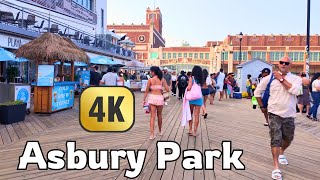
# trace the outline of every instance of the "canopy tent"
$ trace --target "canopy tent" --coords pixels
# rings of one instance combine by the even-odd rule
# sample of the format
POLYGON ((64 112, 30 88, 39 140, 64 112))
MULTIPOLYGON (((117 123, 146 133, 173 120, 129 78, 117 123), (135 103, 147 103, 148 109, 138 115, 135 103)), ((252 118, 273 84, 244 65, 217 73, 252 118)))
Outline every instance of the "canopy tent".
POLYGON ((112 66, 124 66, 123 64, 119 63, 118 63, 114 61, 110 58, 103 56, 96 56, 98 57, 91 58, 90 61, 91 64, 103 65, 112 66))
POLYGON ((132 60, 134 61, 130 61, 126 62, 126 67, 133 68, 141 68, 145 67, 144 64, 144 63, 138 61, 132 60))
MULTIPOLYGON (((88 66, 88 65, 82 62, 76 62, 75 61, 74 66, 81 67, 83 67, 88 66)), ((64 66, 71 66, 71 63, 64 63, 64 66)), ((62 63, 59 61, 55 63, 53 64, 55 65, 59 65, 62 63)))
POLYGON ((0 48, 0 61, 7 61, 22 62, 27 62, 28 60, 24 58, 16 58, 14 54, 13 53, 2 48, 0 48))

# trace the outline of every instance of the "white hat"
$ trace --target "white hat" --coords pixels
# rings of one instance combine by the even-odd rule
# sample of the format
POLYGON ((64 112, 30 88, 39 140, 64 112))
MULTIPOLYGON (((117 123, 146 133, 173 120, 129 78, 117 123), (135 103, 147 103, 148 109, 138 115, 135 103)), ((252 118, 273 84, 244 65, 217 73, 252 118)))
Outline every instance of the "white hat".
POLYGON ((168 70, 168 68, 166 67, 162 68, 165 70, 168 70))

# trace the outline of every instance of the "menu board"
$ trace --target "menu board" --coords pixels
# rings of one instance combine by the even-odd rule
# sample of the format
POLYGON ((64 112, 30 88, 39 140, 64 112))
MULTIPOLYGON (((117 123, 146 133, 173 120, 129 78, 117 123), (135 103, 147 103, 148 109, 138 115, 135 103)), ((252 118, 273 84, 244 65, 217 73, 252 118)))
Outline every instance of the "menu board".
POLYGON ((55 111, 67 108, 73 107, 74 103, 74 92, 75 88, 74 84, 69 84, 71 85, 54 86, 52 93, 52 111, 55 111))
POLYGON ((39 65, 38 68, 38 75, 37 86, 53 86, 54 74, 54 65, 39 65))

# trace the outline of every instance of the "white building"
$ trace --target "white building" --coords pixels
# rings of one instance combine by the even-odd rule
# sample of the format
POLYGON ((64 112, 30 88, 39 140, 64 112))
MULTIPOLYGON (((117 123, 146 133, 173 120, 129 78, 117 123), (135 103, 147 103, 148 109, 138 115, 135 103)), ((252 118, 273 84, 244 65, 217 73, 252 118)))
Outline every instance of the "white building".
POLYGON ((269 68, 271 71, 272 73, 273 65, 269 63, 268 63, 265 61, 258 59, 253 59, 237 66, 237 79, 238 85, 240 88, 240 92, 246 92, 246 85, 247 75, 250 74, 251 76, 252 82, 255 82, 258 77, 261 73, 261 71, 265 68, 269 68))

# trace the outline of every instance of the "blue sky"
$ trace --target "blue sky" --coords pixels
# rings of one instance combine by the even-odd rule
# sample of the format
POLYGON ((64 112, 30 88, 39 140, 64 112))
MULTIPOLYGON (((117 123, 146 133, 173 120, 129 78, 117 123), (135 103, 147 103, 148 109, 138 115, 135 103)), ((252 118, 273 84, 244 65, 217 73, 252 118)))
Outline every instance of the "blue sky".
MULTIPOLYGON (((207 41, 212 40, 224 40, 229 34, 233 35, 243 31, 243 34, 290 34, 306 34, 306 7, 307 0, 196 0, 156 0, 156 7, 161 8, 163 19, 163 35, 167 42, 165 46, 180 46, 184 40, 195 46, 204 46, 207 41)), ((145 13, 147 7, 154 8, 154 0, 108 0, 108 8, 107 6, 108 15, 107 20, 109 24, 115 23, 118 24, 132 24, 130 23, 138 24, 145 23, 145 13)), ((320 34, 320 0, 311 0, 311 34, 320 34)))

